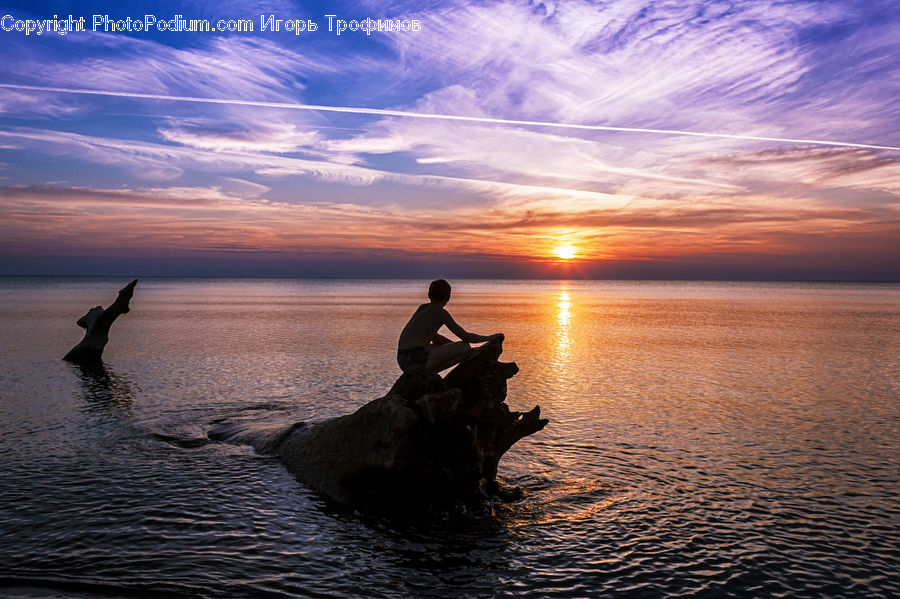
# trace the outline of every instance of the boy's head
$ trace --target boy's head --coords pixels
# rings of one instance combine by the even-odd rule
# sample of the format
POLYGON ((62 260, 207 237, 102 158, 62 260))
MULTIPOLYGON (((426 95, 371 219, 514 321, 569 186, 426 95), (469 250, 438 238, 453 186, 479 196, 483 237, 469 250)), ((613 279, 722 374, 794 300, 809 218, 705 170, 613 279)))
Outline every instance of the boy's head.
POLYGON ((445 279, 439 279, 431 282, 428 292, 428 297, 432 302, 445 303, 449 301, 451 294, 451 286, 445 279))

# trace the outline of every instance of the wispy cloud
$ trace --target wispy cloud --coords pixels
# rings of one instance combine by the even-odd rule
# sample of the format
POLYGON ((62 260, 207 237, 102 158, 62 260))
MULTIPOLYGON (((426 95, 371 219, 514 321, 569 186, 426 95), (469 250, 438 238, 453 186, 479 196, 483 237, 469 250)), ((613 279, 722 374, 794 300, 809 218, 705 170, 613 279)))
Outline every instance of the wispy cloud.
POLYGON ((296 91, 304 89, 297 77, 305 73, 340 72, 340 66, 332 61, 311 59, 263 38, 211 37, 208 43, 198 48, 176 48, 152 41, 111 34, 87 32, 80 39, 81 51, 89 53, 85 58, 73 60, 62 57, 56 61, 18 61, 5 65, 3 71, 8 80, 47 86, 97 88, 113 91, 158 94, 175 94, 273 101, 294 99, 296 91))
POLYGON ((242 121, 240 125, 224 126, 219 120, 201 119, 170 119, 166 125, 157 130, 164 140, 192 147, 217 151, 238 151, 287 153, 318 145, 321 136, 317 130, 301 130, 295 124, 280 122, 272 122, 259 119, 252 122, 242 121))
POLYGON ((98 96, 233 106, 255 107, 335 113, 373 115, 445 121, 507 125, 530 127, 628 133, 657 134, 669 136, 684 136, 758 142, 775 142, 785 144, 809 144, 900 151, 899 146, 882 146, 857 142, 760 136, 741 133, 722 133, 710 131, 698 131, 610 125, 595 125, 553 121, 524 120, 454 114, 331 105, 320 105, 192 96, 184 96, 115 91, 84 88, 71 88, 21 85, 17 84, 0 84, 4 88, 81 95, 98 96))
POLYGON ((824 23, 840 18, 836 11, 811 4, 792 5, 789 9, 778 2, 738 2, 725 9, 700 2, 688 3, 617 2, 600 5, 583 1, 541 4, 511 3, 457 7, 424 16, 427 25, 447 35, 394 38, 407 62, 434 68, 472 89, 488 113, 543 115, 571 122, 614 123, 638 126, 701 127, 736 131, 776 131, 775 127, 761 127, 746 108, 770 99, 797 81, 807 69, 794 41, 798 27, 824 23))
POLYGON ((85 135, 51 130, 20 128, 0 132, 0 138, 19 145, 37 148, 49 154, 72 156, 104 165, 117 165, 131 170, 137 178, 164 180, 174 179, 190 169, 211 173, 227 173, 250 172, 272 175, 310 175, 324 180, 356 184, 372 183, 384 175, 375 170, 357 166, 331 163, 326 161, 274 156, 256 152, 204 149, 130 140, 85 135))
POLYGON ((900 218, 871 207, 853 209, 833 206, 771 207, 772 198, 762 198, 748 206, 671 204, 644 200, 609 206, 543 204, 495 206, 468 206, 412 209, 400 206, 371 207, 347 202, 287 202, 270 200, 266 191, 237 183, 239 187, 150 187, 134 189, 100 189, 51 186, 7 186, 1 189, 4 201, 0 206, 4 242, 25 250, 50 242, 73 251, 108 250, 118 247, 143 248, 163 247, 185 251, 243 247, 261 252, 412 251, 420 254, 453 252, 463 254, 490 253, 512 259, 541 259, 551 255, 553 247, 562 241, 573 242, 597 259, 628 260, 725 253, 745 249, 766 253, 822 251, 822 242, 838 234, 852 239, 869 234, 884 240, 900 232, 900 218), (418 241, 409 249, 409 239, 418 241))

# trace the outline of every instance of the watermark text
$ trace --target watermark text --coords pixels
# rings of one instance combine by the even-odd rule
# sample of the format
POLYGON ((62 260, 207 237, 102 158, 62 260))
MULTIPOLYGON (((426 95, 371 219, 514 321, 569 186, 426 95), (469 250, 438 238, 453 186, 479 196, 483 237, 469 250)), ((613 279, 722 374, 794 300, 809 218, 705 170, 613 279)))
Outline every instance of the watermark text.
POLYGON ((51 34, 63 36, 87 31, 109 33, 154 33, 158 32, 193 33, 246 33, 306 35, 321 31, 338 36, 355 34, 368 36, 379 33, 417 32, 422 30, 422 22, 417 19, 376 19, 370 18, 346 19, 334 14, 325 14, 321 20, 306 18, 284 18, 274 14, 262 14, 252 18, 190 19, 180 14, 164 18, 149 14, 133 17, 115 18, 108 15, 94 14, 89 17, 69 15, 62 18, 55 14, 50 19, 20 19, 11 14, 0 16, 0 31, 8 33, 19 33, 28 36, 39 36, 51 34))

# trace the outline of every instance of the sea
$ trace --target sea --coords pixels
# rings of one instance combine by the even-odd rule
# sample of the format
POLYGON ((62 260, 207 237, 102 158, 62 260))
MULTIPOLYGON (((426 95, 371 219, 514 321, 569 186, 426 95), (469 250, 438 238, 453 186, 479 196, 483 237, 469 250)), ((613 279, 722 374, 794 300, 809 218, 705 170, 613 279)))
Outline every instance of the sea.
POLYGON ((189 278, 141 278, 128 312, 113 325, 101 370, 86 370, 60 359, 83 335, 74 322, 94 305, 108 306, 130 277, 0 277, 0 595, 18 597, 829 597, 900 597, 900 284, 521 280, 454 280, 449 312, 469 332, 505 334, 503 360, 516 362, 521 370, 509 383, 508 405, 523 412, 538 404, 550 422, 544 430, 517 443, 500 461, 500 481, 523 489, 522 499, 473 509, 462 506, 405 517, 330 504, 292 477, 277 459, 256 454, 250 446, 215 443, 173 443, 171 439, 202 440, 213 423, 231 419, 257 423, 313 422, 349 413, 386 393, 400 373, 395 360, 397 335, 417 305, 424 302, 428 281, 189 278))

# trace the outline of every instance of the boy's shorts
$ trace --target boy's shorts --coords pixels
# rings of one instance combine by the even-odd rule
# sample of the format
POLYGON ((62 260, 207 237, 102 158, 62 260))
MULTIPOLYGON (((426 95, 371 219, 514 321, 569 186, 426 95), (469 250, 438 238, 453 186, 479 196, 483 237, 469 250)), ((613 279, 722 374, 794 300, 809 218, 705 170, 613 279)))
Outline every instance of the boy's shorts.
POLYGON ((413 366, 418 364, 423 366, 428 362, 429 352, 424 346, 414 346, 416 347, 398 350, 397 355, 397 362, 403 372, 405 372, 413 366))

